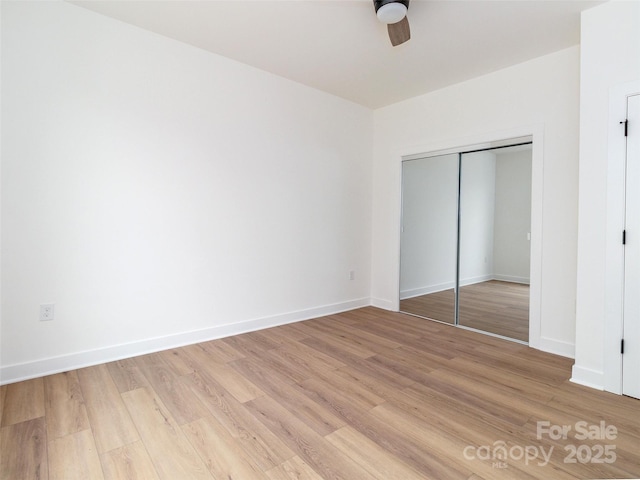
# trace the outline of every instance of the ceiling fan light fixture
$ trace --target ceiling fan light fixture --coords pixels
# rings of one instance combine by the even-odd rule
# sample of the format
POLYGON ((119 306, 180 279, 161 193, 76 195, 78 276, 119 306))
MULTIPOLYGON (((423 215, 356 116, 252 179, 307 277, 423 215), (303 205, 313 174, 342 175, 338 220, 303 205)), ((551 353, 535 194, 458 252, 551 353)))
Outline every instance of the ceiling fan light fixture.
POLYGON ((379 20, 383 23, 388 24, 394 24, 402 20, 406 16, 407 12, 407 6, 402 3, 398 2, 392 2, 381 6, 377 11, 377 16, 379 20))

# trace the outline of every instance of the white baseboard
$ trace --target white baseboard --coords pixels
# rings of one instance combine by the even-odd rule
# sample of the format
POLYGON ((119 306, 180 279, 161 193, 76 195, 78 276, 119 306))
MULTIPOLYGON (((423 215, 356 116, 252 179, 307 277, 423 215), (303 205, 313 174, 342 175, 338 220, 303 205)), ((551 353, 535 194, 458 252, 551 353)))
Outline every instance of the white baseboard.
POLYGON ((152 338, 125 344, 114 345, 89 351, 78 352, 60 356, 0 367, 0 385, 7 384, 76 369, 192 344, 230 336, 343 312, 371 305, 371 301, 368 297, 344 302, 316 307, 309 309, 255 319, 193 331, 179 333, 167 336, 152 338))
POLYGON ((389 300, 376 298, 371 298, 370 301, 370 305, 374 307, 380 308, 389 311, 398 311, 398 309, 394 302, 389 300))
POLYGON ((545 337, 540 337, 538 342, 536 342, 536 348, 543 351, 554 354, 569 358, 575 358, 575 345, 572 343, 565 342, 545 337))
POLYGON ((602 371, 598 371, 573 364, 571 382, 599 390, 604 390, 604 374, 602 371))
POLYGON ((509 275, 495 274, 493 276, 493 280, 503 281, 506 282, 524 284, 529 285, 530 283, 530 278, 526 277, 513 276, 509 275))

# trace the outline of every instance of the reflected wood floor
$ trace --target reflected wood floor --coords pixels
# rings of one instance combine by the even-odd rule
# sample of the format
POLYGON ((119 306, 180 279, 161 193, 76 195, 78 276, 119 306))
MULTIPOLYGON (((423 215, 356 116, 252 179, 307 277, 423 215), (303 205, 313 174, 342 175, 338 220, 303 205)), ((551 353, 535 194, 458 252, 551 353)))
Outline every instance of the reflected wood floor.
POLYGON ((405 315, 368 308, 54 375, 0 387, 0 479, 151 479, 174 480, 198 479, 273 480, 300 479, 466 479, 563 479, 640 477, 640 401, 585 388, 568 382, 572 360, 533 350, 525 346, 405 315), (545 421, 552 425, 600 425, 600 421, 618 428, 615 440, 578 440, 573 426, 566 439, 537 434, 537 421, 545 421), (616 460, 609 463, 569 463, 572 446, 584 448, 579 459, 604 460, 599 446, 612 445, 616 460), (525 450, 551 452, 549 464, 520 455, 525 450), (485 457, 499 446, 507 449, 507 457, 500 461, 485 457))
MULTIPOLYGON (((465 326, 519 340, 528 342, 529 332, 529 285, 501 281, 491 280, 461 287, 460 292, 459 323, 465 326)), ((443 291, 402 300, 399 305, 401 311, 453 324, 455 315, 454 308, 455 295, 453 289, 443 291)))
POLYGON ((436 292, 400 300, 400 311, 412 314, 450 324, 455 324, 455 290, 453 288, 436 292))

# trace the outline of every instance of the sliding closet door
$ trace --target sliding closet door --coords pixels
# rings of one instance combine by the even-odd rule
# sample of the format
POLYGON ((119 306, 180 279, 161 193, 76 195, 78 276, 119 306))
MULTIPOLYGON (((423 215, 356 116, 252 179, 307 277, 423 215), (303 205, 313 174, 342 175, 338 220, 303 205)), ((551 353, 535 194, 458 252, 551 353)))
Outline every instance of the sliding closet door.
POLYGON ((458 154, 453 154, 405 161, 402 165, 402 219, 401 242, 400 307, 402 312, 448 323, 455 324, 455 281, 457 248, 458 154))
POLYGON ((529 317, 530 238, 531 214, 531 144, 517 147, 499 148, 461 155, 460 190, 460 241, 459 266, 458 324, 468 327, 523 341, 528 341, 529 317))

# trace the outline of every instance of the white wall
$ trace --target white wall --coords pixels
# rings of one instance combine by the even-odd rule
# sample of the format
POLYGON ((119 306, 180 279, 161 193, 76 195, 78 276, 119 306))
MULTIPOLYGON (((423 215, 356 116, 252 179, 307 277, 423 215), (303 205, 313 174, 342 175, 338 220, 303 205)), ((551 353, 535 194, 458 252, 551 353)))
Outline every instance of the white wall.
POLYGON ((576 260, 579 69, 579 47, 573 47, 531 61, 378 110, 374 114, 372 300, 375 305, 391 309, 398 308, 398 266, 400 199, 400 160, 402 156, 534 133, 533 155, 534 161, 534 197, 539 204, 533 204, 533 223, 541 225, 541 232, 532 232, 532 259, 540 276, 538 285, 532 285, 532 295, 539 296, 539 332, 534 332, 533 346, 570 356, 573 352, 575 328, 575 282, 576 260))
POLYGON ((531 148, 527 150, 496 154, 496 190, 493 256, 494 262, 493 276, 497 279, 522 283, 530 283, 530 259, 531 243, 528 237, 531 231, 531 148))
POLYGON ((640 81, 640 1, 612 1, 583 12, 581 27, 580 143, 580 169, 579 226, 577 290, 576 359, 573 371, 573 381, 614 391, 621 378, 605 378, 605 365, 620 364, 619 344, 621 336, 621 299, 619 255, 612 249, 621 251, 622 211, 622 183, 615 181, 623 177, 614 166, 624 164, 620 156, 610 155, 612 145, 624 142, 619 121, 624 119, 624 109, 614 117, 609 117, 610 101, 625 102, 615 94, 620 85, 640 81))
POLYGON ((2 334, 0 379, 5 382, 30 376, 360 306, 369 304, 372 111, 286 80, 62 2, 2 2, 2 334), (39 304, 55 303, 55 321, 38 322, 39 304))

